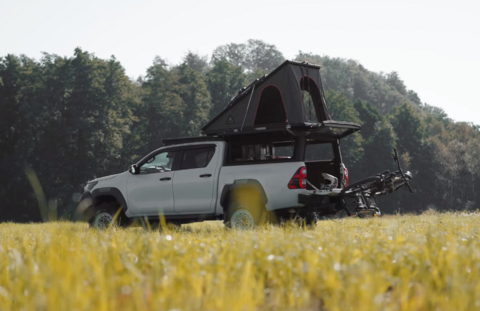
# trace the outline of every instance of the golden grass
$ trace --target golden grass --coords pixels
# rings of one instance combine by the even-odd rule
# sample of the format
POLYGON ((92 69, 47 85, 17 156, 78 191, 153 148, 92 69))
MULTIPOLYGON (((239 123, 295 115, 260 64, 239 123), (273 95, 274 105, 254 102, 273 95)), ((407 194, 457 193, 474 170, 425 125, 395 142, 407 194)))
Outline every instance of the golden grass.
POLYGON ((140 228, 97 230, 90 229, 84 224, 62 223, 20 225, 16 224, 0 224, 0 310, 267 310, 469 310, 480 309, 480 249, 479 234, 480 214, 445 214, 433 215, 321 221, 314 230, 292 227, 265 227, 250 231, 225 230, 219 221, 185 226, 174 231, 148 232, 140 228))

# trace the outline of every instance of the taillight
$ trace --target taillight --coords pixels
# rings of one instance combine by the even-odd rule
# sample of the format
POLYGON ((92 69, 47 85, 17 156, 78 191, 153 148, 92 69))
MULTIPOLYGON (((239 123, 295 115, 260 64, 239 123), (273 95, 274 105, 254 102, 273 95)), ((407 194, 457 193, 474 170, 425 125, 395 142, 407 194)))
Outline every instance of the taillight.
POLYGON ((349 182, 348 174, 348 170, 342 162, 342 167, 344 171, 343 173, 344 177, 342 182, 344 187, 347 187, 349 182))
POLYGON ((306 167, 300 167, 295 173, 288 184, 288 188, 291 189, 300 189, 298 188, 305 189, 306 187, 306 182, 307 172, 306 167))

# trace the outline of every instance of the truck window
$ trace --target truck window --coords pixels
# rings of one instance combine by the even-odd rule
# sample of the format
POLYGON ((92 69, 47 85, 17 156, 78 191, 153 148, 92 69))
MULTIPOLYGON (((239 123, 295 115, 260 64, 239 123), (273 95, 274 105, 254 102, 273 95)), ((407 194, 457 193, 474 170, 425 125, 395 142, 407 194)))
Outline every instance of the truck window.
POLYGON ((165 151, 167 152, 162 152, 153 156, 144 163, 140 168, 140 174, 146 174, 163 172, 172 170, 173 165, 175 157, 176 151, 165 151))
POLYGON ((275 159, 293 158, 294 152, 294 145, 293 141, 288 143, 274 143, 273 146, 273 154, 275 159))
POLYGON ((307 144, 307 145, 305 153, 305 161, 330 161, 334 159, 333 147, 332 143, 325 143, 311 142, 307 144))
POLYGON ((230 161, 233 162, 264 161, 272 161, 284 159, 288 159, 293 158, 294 154, 294 142, 273 142, 269 143, 259 142, 233 142, 230 146, 230 161))
POLYGON ((210 147, 206 148, 185 150, 183 155, 181 167, 182 170, 186 169, 190 169, 203 168, 207 166, 210 162, 215 152, 215 147, 210 147))

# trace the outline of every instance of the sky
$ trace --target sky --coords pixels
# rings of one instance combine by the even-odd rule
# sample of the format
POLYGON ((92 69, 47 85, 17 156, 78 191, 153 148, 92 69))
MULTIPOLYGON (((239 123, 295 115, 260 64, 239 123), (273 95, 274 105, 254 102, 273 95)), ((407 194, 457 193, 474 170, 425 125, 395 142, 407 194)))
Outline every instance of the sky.
POLYGON ((216 0, 153 1, 89 0, 78 1, 62 0, 0 0, 0 56, 20 53, 40 60, 42 52, 72 57, 75 48, 79 47, 102 58, 116 57, 123 65, 128 76, 135 78, 144 74, 157 55, 173 64, 178 64, 189 51, 209 56, 218 45, 246 42, 249 38, 259 39, 276 46, 287 59, 293 59, 299 51, 356 60, 369 70, 377 72, 397 71, 409 89, 416 91, 424 103, 443 108, 453 120, 480 123, 480 100, 478 95, 480 67, 480 0, 460 0, 454 1, 432 0, 332 1, 274 1, 248 0, 235 2, 216 0))

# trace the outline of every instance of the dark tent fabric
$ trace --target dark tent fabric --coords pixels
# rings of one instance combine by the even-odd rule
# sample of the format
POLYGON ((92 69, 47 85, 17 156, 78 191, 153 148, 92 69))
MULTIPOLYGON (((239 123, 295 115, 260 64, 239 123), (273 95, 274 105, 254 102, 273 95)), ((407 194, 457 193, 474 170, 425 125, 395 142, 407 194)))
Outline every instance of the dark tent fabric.
POLYGON ((320 75, 320 67, 312 64, 289 61, 285 62, 269 74, 259 79, 240 91, 238 95, 228 104, 227 108, 201 129, 203 133, 209 135, 221 135, 230 132, 241 132, 254 130, 260 128, 284 128, 288 125, 292 128, 305 126, 309 124, 330 120, 328 113, 320 75), (304 106, 304 91, 310 94, 313 109, 304 106))

